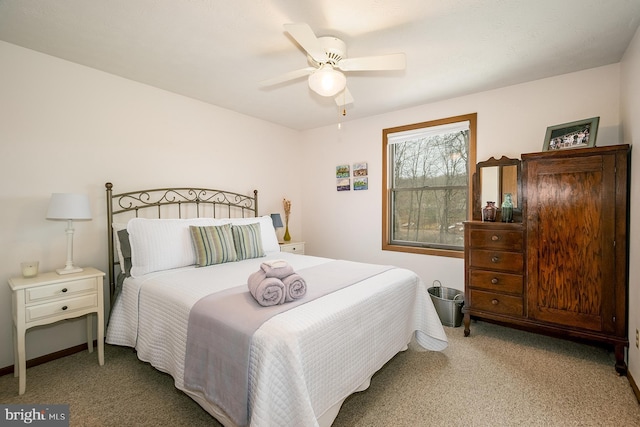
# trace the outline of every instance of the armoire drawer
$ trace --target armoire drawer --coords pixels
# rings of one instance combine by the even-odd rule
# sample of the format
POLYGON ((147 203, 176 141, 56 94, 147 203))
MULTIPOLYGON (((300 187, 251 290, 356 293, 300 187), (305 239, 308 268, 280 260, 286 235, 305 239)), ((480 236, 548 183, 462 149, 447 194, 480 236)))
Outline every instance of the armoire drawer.
POLYGON ((495 291, 521 295, 523 294, 524 279, 523 275, 483 270, 472 269, 469 273, 469 286, 473 288, 480 288, 491 291, 495 291))
POLYGON ((511 251, 521 251, 523 247, 523 232, 514 230, 488 229, 472 229, 470 232, 469 244, 471 248, 484 248, 511 251))
POLYGON ((524 266, 524 257, 522 252, 511 252, 492 250, 471 249, 469 254, 470 260, 470 267, 491 270, 497 270, 522 274, 524 266))
POLYGON ((496 293, 475 290, 471 290, 470 295, 471 305, 474 310, 479 310, 499 314, 515 316, 523 316, 523 299, 519 297, 496 293))

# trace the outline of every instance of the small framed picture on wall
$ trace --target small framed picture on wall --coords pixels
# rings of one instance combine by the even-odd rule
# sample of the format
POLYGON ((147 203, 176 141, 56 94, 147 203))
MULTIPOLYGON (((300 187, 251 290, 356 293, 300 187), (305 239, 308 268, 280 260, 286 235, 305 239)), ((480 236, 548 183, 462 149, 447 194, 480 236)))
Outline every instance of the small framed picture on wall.
POLYGON ((337 191, 350 191, 350 178, 340 178, 338 179, 337 180, 337 191))
POLYGON ((338 165, 336 168, 336 177, 337 179, 344 178, 349 178, 350 176, 350 166, 347 164, 343 165, 338 165))
POLYGON ((360 163, 354 163, 353 166, 353 176, 356 177, 367 176, 368 174, 368 166, 366 162, 362 162, 360 163))
POLYGON ((353 185, 354 191, 359 190, 367 190, 368 188, 368 177, 354 177, 354 180, 353 185))

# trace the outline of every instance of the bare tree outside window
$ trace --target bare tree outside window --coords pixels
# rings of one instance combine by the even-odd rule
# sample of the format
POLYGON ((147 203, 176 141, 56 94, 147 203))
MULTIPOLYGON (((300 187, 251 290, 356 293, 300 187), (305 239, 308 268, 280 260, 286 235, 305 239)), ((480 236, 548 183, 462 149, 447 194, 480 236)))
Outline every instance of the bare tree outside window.
POLYGON ((383 249, 462 257, 463 253, 463 222, 470 217, 470 181, 475 163, 475 126, 476 114, 383 130, 385 193, 383 199, 383 249))

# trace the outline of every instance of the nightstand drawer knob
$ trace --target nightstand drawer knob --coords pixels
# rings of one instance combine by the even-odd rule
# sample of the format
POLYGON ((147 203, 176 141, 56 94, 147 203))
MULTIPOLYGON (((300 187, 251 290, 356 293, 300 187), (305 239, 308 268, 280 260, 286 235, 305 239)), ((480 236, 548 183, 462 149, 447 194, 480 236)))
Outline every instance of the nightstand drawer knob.
POLYGON ((499 236, 495 235, 494 234, 491 238, 492 241, 496 241, 499 240, 499 236))
POLYGON ((500 259, 499 258, 498 256, 494 256, 491 258, 491 262, 496 263, 498 263, 500 259))
POLYGON ((67 288, 63 288, 61 291, 63 293, 65 293, 69 290, 67 288))
POLYGON ((490 302, 494 305, 498 305, 499 304, 499 300, 495 299, 494 299, 490 302))
POLYGON ((497 284, 499 280, 497 280, 499 279, 494 277, 491 281, 492 284, 497 284))
POLYGON ((63 312, 64 311, 68 309, 68 305, 67 307, 66 305, 62 307, 63 312))

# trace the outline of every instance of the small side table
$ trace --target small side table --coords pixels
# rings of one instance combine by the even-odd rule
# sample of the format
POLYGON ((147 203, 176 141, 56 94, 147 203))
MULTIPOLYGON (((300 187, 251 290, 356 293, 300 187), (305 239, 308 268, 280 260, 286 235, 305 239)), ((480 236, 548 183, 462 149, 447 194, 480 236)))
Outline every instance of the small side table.
POLYGON ((280 242, 280 248, 281 252, 286 252, 302 254, 303 255, 305 251, 305 242, 280 242))
MULTIPOLYGON (((32 278, 15 277, 9 279, 9 285, 12 291, 12 306, 14 349, 14 376, 19 377, 19 395, 25 394, 26 386, 26 331, 30 328, 36 326, 50 324, 58 321, 97 313, 97 341, 99 365, 104 365, 104 317, 103 278, 105 273, 94 268, 85 268, 82 272, 63 275, 59 275, 55 272, 44 273, 32 278)), ((91 316, 87 316, 87 343, 89 352, 93 352, 93 337, 91 316)))

